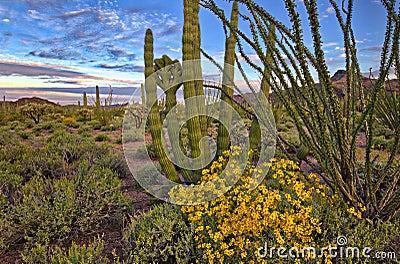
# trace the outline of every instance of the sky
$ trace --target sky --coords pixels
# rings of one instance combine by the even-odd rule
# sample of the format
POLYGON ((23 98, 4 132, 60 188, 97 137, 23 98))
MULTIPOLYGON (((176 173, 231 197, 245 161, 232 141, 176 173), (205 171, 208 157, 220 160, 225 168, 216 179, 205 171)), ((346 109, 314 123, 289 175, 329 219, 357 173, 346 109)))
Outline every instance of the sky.
MULTIPOLYGON (((56 100, 58 95, 61 102, 79 100, 83 91, 92 91, 97 84, 106 91, 110 85, 117 88, 121 91, 139 87, 144 78, 143 45, 145 29, 152 28, 154 36, 155 58, 165 54, 175 59, 181 59, 181 41, 183 21, 183 0, 177 0, 34 0, 0 0, 0 94, 12 99, 35 95, 56 100)), ((385 29, 386 15, 378 0, 360 0, 355 2, 355 7, 353 23, 362 71, 367 73, 371 67, 375 70, 379 68, 380 49, 383 42, 383 33, 385 29)), ((332 8, 327 0, 318 0, 326 61, 332 74, 337 70, 344 67, 343 41, 332 8)), ((222 60, 224 48, 224 35, 221 24, 208 10, 200 10, 202 47, 216 59, 222 60)), ((287 24, 288 18, 281 0, 257 0, 274 16, 287 24)), ((311 45, 311 40, 306 38, 305 45, 311 45)), ((301 11, 303 3, 297 0, 301 11)))

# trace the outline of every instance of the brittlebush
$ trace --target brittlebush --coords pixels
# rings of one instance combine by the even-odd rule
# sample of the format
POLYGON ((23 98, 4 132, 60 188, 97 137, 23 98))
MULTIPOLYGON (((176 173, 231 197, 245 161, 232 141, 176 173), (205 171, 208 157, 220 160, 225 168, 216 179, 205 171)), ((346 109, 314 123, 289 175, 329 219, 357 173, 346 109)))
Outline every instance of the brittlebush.
MULTIPOLYGON (((303 247, 317 246, 316 238, 321 232, 321 221, 317 218, 319 207, 312 199, 324 200, 329 204, 333 203, 336 196, 332 194, 326 184, 321 183, 320 179, 315 174, 305 175, 293 161, 285 160, 272 160, 269 165, 270 172, 267 180, 256 188, 250 189, 255 183, 251 176, 255 172, 260 173, 259 169, 249 164, 234 186, 216 199, 205 203, 182 206, 182 210, 194 226, 195 230, 195 239, 200 257, 197 263, 265 263, 271 259, 261 257, 258 249, 268 243, 268 247, 283 247, 288 248, 295 247, 301 251, 303 247)), ((231 152, 225 151, 223 156, 213 163, 209 169, 204 170, 199 186, 206 186, 207 182, 215 179, 227 163, 230 155, 236 155, 237 149, 231 152)), ((179 187, 171 191, 175 198, 180 197, 185 201, 192 195, 187 188, 179 187)), ((308 254, 302 261, 318 262, 312 254, 308 254)), ((238 168, 228 168, 231 173, 241 173, 238 168)), ((318 260, 330 264, 329 258, 323 258, 318 260)), ((292 259, 292 262, 300 263, 300 259, 292 259)))

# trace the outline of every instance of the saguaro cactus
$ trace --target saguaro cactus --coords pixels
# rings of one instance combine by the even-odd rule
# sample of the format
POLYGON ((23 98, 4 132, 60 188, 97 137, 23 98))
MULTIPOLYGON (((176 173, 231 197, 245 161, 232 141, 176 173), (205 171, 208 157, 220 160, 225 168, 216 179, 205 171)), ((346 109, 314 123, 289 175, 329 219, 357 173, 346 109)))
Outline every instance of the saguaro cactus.
POLYGON ((222 89, 223 91, 221 95, 220 114, 219 119, 221 122, 218 128, 217 149, 217 156, 221 156, 223 151, 229 149, 229 128, 225 128, 222 124, 230 124, 232 117, 232 108, 227 107, 227 105, 232 106, 232 102, 231 98, 233 97, 234 75, 235 52, 236 40, 235 35, 233 31, 236 30, 238 25, 238 4, 236 0, 232 5, 231 20, 231 24, 232 30, 226 40, 225 46, 224 65, 223 78, 222 89))
POLYGON ((157 100, 157 87, 154 72, 153 62, 154 58, 153 49, 153 35, 151 30, 147 29, 145 37, 144 53, 145 69, 145 87, 147 102, 147 107, 149 110, 148 118, 150 131, 157 156, 162 167, 165 173, 167 178, 173 181, 177 182, 181 182, 177 172, 174 166, 164 151, 161 138, 162 134, 162 127, 157 100))
POLYGON ((101 106, 100 99, 100 93, 98 85, 96 85, 96 103, 95 101, 96 110, 100 110, 101 106))
POLYGON ((141 84, 141 100, 143 107, 146 103, 145 98, 145 93, 144 84, 141 84))
POLYGON ((2 106, 4 114, 5 113, 7 112, 6 97, 7 96, 3 96, 3 105, 2 106))
POLYGON ((87 96, 86 92, 83 92, 83 106, 86 107, 87 107, 87 96))
POLYGON ((193 182, 193 174, 185 168, 189 168, 190 166, 187 158, 180 150, 180 146, 179 129, 178 131, 179 125, 178 118, 176 113, 176 109, 174 108, 177 104, 176 92, 182 85, 182 67, 178 60, 171 60, 167 55, 163 55, 162 58, 156 59, 154 61, 154 69, 156 70, 157 78, 156 78, 158 86, 162 88, 166 92, 165 109, 166 115, 169 115, 168 122, 168 133, 172 148, 172 149, 176 162, 182 166, 181 173, 186 182, 193 182))
MULTIPOLYGON (((201 66, 200 61, 194 61, 200 59, 200 29, 198 17, 199 7, 199 0, 184 0, 184 21, 182 41, 183 61, 184 64, 183 73, 184 78, 201 79, 201 66), (184 63, 187 61, 191 61, 188 63, 184 63)), ((187 121, 187 125, 189 134, 189 141, 193 158, 198 158, 201 154, 199 143, 202 137, 207 135, 207 121, 206 116, 199 116, 199 113, 205 113, 205 104, 204 100, 198 100, 196 105, 186 106, 186 112, 187 116, 195 116, 187 121)), ((194 96, 204 96, 202 80, 184 81, 184 98, 187 99, 194 96)), ((201 164, 195 164, 196 167, 201 167, 205 165, 206 159, 210 156, 208 147, 206 146, 203 150, 205 151, 204 155, 204 159, 200 160, 201 164)), ((200 172, 196 172, 195 178, 200 178, 200 172)))

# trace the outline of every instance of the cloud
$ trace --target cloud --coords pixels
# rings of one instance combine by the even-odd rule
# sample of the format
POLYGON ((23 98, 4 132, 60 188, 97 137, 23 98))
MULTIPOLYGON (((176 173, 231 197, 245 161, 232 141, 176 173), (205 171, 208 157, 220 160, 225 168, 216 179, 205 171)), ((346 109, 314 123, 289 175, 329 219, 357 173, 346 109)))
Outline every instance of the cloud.
POLYGON ((67 84, 78 85, 82 83, 82 80, 51 80, 44 82, 46 83, 61 84, 67 84))
POLYGON ((383 46, 379 45, 381 46, 372 46, 364 48, 358 50, 358 52, 369 52, 367 51, 374 52, 380 52, 382 50, 383 46))
POLYGON ((128 64, 118 65, 100 64, 101 65, 97 65, 97 67, 105 69, 112 69, 124 72, 136 72, 143 73, 144 71, 144 66, 128 64))
POLYGON ((326 13, 331 14, 335 13, 335 9, 332 7, 328 7, 325 11, 326 13))
POLYGON ((336 46, 339 44, 336 42, 330 42, 328 43, 324 43, 323 46, 326 47, 336 46))
POLYGON ((0 75, 3 76, 19 75, 31 77, 45 76, 52 77, 63 77, 72 78, 87 77, 87 75, 80 72, 63 69, 52 68, 33 64, 29 63, 15 62, 17 63, 2 61, 0 64, 0 75))
POLYGON ((174 48, 168 45, 169 46, 164 47, 168 50, 174 52, 181 52, 182 51, 181 48, 174 48))
MULTIPOLYGON (((44 83, 49 83, 53 81, 56 83, 66 83, 73 84, 79 81, 82 83, 90 83, 94 81, 105 81, 110 83, 131 84, 136 82, 139 83, 143 80, 137 80, 108 77, 104 77, 109 75, 103 72, 103 76, 83 73, 86 69, 76 69, 78 68, 52 64, 29 63, 25 62, 0 61, 0 76, 8 77, 9 76, 23 76, 46 80, 44 83)), ((127 71, 143 72, 143 67, 134 65, 121 65, 121 72, 124 68, 127 71)))
POLYGON ((9 23, 10 21, 10 20, 6 18, 6 19, 1 20, 5 23, 9 23))

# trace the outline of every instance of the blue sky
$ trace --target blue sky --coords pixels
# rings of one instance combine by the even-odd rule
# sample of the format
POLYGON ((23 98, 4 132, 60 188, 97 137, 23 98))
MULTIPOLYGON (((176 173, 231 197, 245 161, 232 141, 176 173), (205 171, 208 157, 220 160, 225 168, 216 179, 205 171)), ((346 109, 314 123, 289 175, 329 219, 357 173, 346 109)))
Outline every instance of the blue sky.
MULTIPOLYGON (((88 88, 97 85, 104 87, 111 85, 115 87, 138 87, 143 80, 143 41, 145 29, 151 28, 154 33, 156 57, 166 53, 173 58, 181 59, 181 35, 183 19, 183 0, 167 0, 141 1, 135 0, 0 0, 0 88, 88 88)), ((386 18, 385 13, 378 0, 360 0, 355 2, 354 25, 362 71, 367 72, 370 67, 377 70, 379 63, 379 51, 382 44, 386 18)), ((343 68, 343 47, 341 35, 331 7, 326 0, 318 0, 326 60, 332 73, 338 69, 343 68)), ((217 59, 223 59, 224 35, 220 23, 206 10, 201 10, 202 47, 217 59)), ((288 21, 282 0, 260 1, 268 11, 284 22, 288 21)), ((302 2, 298 1, 301 10, 302 2)))

